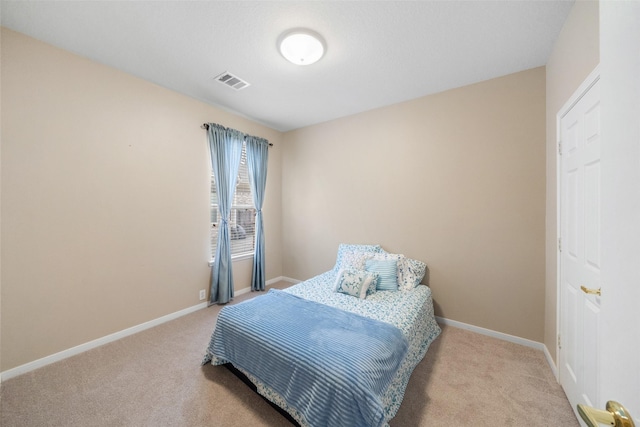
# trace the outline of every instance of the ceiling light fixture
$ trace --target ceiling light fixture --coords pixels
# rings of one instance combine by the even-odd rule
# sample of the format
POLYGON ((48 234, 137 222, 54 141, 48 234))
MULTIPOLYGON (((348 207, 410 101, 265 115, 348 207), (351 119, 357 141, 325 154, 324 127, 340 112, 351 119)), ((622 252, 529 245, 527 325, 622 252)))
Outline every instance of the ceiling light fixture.
POLYGON ((314 63, 321 59, 326 49, 325 43, 322 37, 316 32, 306 29, 295 29, 286 32, 280 36, 278 43, 279 49, 284 58, 297 65, 309 65, 314 63))

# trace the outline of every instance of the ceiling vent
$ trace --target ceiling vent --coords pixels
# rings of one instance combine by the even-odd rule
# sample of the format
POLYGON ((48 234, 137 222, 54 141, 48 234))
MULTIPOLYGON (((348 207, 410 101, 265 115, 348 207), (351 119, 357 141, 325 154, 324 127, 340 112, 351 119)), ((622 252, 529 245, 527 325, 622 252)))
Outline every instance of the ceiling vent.
POLYGON ((228 72, 225 72, 215 77, 215 80, 236 90, 240 90, 245 88, 249 86, 249 83, 234 75, 228 72))

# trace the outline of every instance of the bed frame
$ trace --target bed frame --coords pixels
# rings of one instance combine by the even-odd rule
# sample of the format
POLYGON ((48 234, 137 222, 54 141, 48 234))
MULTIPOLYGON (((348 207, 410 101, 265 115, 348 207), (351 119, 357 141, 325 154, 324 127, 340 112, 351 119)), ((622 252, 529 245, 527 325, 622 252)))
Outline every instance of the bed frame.
POLYGON ((256 385, 252 383, 250 379, 243 373, 230 363, 222 365, 226 368, 243 382, 256 394, 287 419, 293 426, 297 427, 301 427, 299 423, 287 412, 271 401, 265 397, 258 393, 256 385))

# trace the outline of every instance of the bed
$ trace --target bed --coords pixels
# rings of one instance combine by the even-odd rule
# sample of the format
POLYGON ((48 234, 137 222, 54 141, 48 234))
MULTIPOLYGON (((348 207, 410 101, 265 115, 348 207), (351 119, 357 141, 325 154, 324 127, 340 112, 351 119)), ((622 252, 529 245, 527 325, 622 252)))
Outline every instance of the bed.
POLYGON ((221 310, 203 362, 218 365, 231 364, 252 383, 259 394, 285 411, 295 422, 304 427, 335 426, 387 426, 400 407, 410 375, 441 331, 434 318, 431 290, 421 283, 426 266, 421 262, 385 252, 379 245, 343 245, 339 247, 335 268, 284 290, 273 289, 262 295, 221 310))

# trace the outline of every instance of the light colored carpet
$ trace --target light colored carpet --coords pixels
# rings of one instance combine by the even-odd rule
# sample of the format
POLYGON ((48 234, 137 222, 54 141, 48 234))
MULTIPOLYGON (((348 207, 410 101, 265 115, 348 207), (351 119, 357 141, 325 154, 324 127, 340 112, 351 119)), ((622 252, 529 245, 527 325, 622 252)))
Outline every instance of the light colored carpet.
MULTIPOLYGON (((55 426, 109 426, 265 426, 291 426, 289 422, 225 368, 200 365, 220 308, 210 307, 156 327, 9 380, 2 383, 0 402, 0 427, 55 426)), ((391 427, 463 426, 578 426, 567 399, 556 382, 542 352, 452 327, 443 327, 443 333, 432 345, 425 358, 414 371, 398 414, 390 423, 391 427)), ((251 293, 235 298, 234 303, 260 294, 251 293)), ((286 282, 274 287, 287 287, 286 282)))

